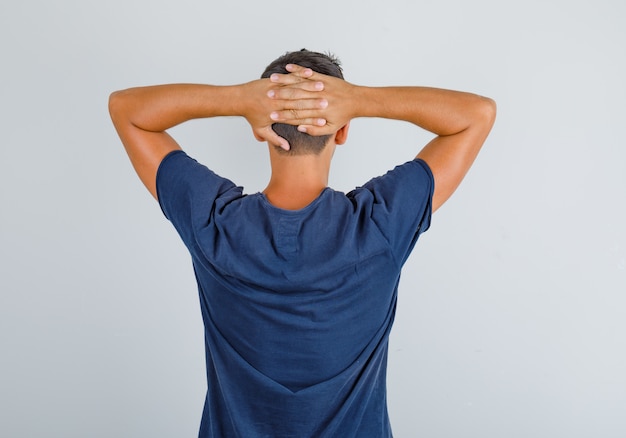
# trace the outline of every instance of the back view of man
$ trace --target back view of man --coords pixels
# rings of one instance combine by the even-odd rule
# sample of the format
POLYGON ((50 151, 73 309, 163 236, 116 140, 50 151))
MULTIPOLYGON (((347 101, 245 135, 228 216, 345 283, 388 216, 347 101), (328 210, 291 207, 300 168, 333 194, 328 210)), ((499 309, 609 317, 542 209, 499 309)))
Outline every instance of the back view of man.
POLYGON ((392 437, 386 406, 386 369, 388 336, 393 322, 400 271, 421 233, 429 227, 432 212, 452 194, 471 165, 493 124, 496 109, 492 101, 472 94, 418 87, 367 88, 345 82, 336 58, 305 50, 286 54, 269 65, 261 79, 233 87, 184 84, 137 88, 113 93, 109 102, 112 119, 137 173, 175 227, 190 252, 198 284, 205 331, 208 389, 200 430, 200 437, 392 437), (190 119, 234 115, 245 116, 258 140, 267 141, 272 172, 268 187, 261 193, 244 195, 241 188, 187 156, 165 130, 190 119), (350 120, 357 117, 381 117, 408 121, 438 135, 413 159, 345 194, 327 187, 330 164, 335 146, 346 142, 350 120))

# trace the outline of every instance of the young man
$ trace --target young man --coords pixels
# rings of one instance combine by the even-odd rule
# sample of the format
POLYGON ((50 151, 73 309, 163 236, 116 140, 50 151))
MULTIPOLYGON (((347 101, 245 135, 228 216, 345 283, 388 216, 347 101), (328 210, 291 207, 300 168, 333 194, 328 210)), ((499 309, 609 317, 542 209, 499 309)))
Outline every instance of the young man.
POLYGON ((431 215, 456 189, 477 155, 495 120, 495 104, 489 99, 466 93, 419 87, 363 87, 344 81, 338 62, 332 57, 305 50, 286 54, 269 65, 262 79, 236 86, 170 85, 130 89, 110 95, 111 117, 137 173, 175 227, 192 255, 205 329, 208 388, 200 430, 200 437, 378 437, 392 437, 386 406, 386 375, 387 343, 394 316, 400 271, 419 235, 429 227, 431 215), (258 140, 267 141, 272 173, 264 193, 243 195, 241 188, 188 157, 166 130, 189 119, 238 115, 246 118, 258 140), (351 118, 379 117, 408 121, 437 135, 416 157, 345 195, 327 187, 330 162, 336 145, 346 142, 351 118))

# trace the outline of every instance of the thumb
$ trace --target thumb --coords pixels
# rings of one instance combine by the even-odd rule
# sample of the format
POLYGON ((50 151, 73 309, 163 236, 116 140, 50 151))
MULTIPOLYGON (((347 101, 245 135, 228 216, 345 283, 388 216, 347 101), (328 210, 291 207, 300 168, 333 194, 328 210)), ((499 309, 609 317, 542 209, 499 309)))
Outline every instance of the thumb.
POLYGON ((287 140, 281 137, 273 131, 273 130, 270 126, 259 131, 254 131, 255 138, 259 141, 266 141, 275 146, 281 147, 283 149, 287 151, 290 150, 290 146, 287 140))

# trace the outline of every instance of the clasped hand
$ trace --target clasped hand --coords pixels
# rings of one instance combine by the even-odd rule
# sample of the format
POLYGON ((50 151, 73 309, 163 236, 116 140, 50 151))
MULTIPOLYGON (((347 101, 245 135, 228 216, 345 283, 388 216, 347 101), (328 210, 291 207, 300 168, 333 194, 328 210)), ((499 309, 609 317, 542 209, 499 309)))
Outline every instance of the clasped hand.
POLYGON ((349 100, 353 86, 344 80, 315 72, 308 68, 291 64, 286 66, 288 74, 272 74, 270 78, 251 82, 245 85, 255 88, 247 96, 254 97, 248 113, 244 115, 252 127, 255 137, 260 141, 267 141, 288 150, 290 146, 287 141, 276 134, 271 127, 273 123, 282 123, 297 126, 299 131, 316 136, 333 134, 351 120, 349 100))

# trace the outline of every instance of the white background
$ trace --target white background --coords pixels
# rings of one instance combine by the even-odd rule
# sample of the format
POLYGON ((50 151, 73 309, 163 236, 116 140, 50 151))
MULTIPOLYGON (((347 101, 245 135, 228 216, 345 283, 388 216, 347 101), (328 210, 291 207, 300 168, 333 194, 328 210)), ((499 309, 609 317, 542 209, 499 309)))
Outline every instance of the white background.
MULTIPOLYGON (((190 259, 178 237, 133 172, 108 117, 107 100, 111 91, 132 86, 172 82, 239 83, 257 78, 268 63, 286 51, 303 48, 335 52, 343 61, 347 80, 364 85, 427 85, 476 92, 496 99, 499 112, 495 128, 461 188, 438 213, 404 269, 397 319, 391 341, 388 378, 390 415, 396 437, 584 437, 626 437, 626 124, 626 32, 624 3, 616 0, 444 1, 331 1, 303 2, 116 0, 103 1, 35 0, 0 4, 0 25, 0 435, 4 437, 191 437, 197 434, 205 388, 202 325, 190 259)), ((195 121, 172 132, 191 155, 253 192, 262 190, 268 175, 266 147, 254 140, 243 118, 195 121)), ((331 184, 345 191, 413 157, 431 136, 407 123, 364 119, 353 121, 350 141, 337 151, 331 184)))

